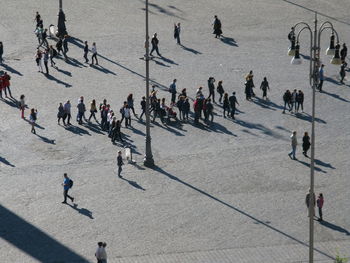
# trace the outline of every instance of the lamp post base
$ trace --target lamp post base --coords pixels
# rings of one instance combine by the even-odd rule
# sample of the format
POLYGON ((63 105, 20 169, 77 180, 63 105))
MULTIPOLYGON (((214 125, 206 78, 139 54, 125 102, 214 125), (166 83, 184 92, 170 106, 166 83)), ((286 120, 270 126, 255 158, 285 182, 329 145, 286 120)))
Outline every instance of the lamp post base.
POLYGON ((147 158, 147 156, 145 156, 144 161, 144 166, 151 168, 154 167, 155 164, 154 163, 153 157, 147 158))
MULTIPOLYGON (((151 138, 150 136, 146 136, 146 145, 144 161, 144 166, 151 168, 155 166, 154 161, 151 149, 151 138)), ((149 133, 149 121, 148 124, 146 119, 147 133, 149 133)), ((149 120, 149 116, 145 116, 148 117, 149 120)))

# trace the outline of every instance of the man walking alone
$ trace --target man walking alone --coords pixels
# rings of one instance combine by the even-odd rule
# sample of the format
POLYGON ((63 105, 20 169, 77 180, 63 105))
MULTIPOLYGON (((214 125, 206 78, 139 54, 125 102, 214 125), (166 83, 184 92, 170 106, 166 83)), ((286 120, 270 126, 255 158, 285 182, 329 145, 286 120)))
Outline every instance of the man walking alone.
POLYGON ((121 175, 122 169, 122 165, 124 165, 122 158, 122 152, 120 151, 118 151, 117 163, 118 167, 118 177, 122 178, 120 177, 122 177, 121 175))
POLYGON ((63 189, 64 189, 63 193, 64 197, 64 201, 61 203, 66 204, 67 204, 67 196, 73 203, 74 199, 74 198, 69 195, 68 194, 69 189, 72 187, 73 183, 73 182, 67 175, 67 173, 64 173, 64 180, 62 186, 63 184, 63 189))

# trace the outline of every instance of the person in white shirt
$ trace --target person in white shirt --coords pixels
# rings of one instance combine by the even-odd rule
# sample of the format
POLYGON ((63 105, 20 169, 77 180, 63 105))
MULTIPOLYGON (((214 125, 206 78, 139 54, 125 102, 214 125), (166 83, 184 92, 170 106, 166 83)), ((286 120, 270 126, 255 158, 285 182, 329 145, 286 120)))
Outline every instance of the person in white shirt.
POLYGON ((107 263, 107 254, 105 250, 106 244, 107 243, 99 242, 98 243, 98 247, 95 253, 95 256, 97 260, 97 263, 107 263))
POLYGON ((296 148, 298 143, 297 142, 297 135, 296 137, 297 132, 295 131, 294 130, 291 136, 290 135, 291 141, 292 151, 288 154, 291 159, 293 155, 293 160, 296 160, 295 153, 296 155, 296 148))
POLYGON ((97 43, 93 42, 91 50, 92 52, 92 56, 91 61, 92 59, 92 65, 94 65, 94 58, 96 62, 96 65, 98 65, 97 55, 97 51, 96 44, 97 43))
POLYGON ((131 126, 131 116, 130 109, 128 105, 126 105, 123 110, 124 110, 125 125, 126 129, 128 126, 131 126))

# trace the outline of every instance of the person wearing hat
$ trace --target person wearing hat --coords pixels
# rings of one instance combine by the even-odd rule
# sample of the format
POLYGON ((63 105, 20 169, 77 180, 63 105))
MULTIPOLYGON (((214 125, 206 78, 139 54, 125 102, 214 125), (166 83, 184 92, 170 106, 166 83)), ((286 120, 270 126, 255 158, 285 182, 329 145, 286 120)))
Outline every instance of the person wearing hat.
POLYGON ((118 167, 118 177, 122 178, 120 177, 122 177, 121 175, 122 169, 122 165, 124 165, 122 157, 122 152, 120 151, 118 151, 117 163, 118 167))
POLYGON ((235 94, 237 93, 235 92, 234 91, 230 97, 229 96, 229 101, 231 110, 231 114, 230 115, 232 119, 235 119, 234 114, 235 116, 236 104, 239 105, 239 103, 238 102, 235 94))

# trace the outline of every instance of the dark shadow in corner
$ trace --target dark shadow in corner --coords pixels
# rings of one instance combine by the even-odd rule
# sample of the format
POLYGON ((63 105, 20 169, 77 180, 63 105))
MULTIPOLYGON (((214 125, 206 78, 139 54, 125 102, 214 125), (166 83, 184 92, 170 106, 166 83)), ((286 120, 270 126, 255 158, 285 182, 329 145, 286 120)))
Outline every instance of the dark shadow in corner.
POLYGON ((17 215, 0 204, 0 238, 1 238, 26 254, 30 257, 35 259, 40 262, 91 262, 68 247, 62 244, 55 239, 17 215))

